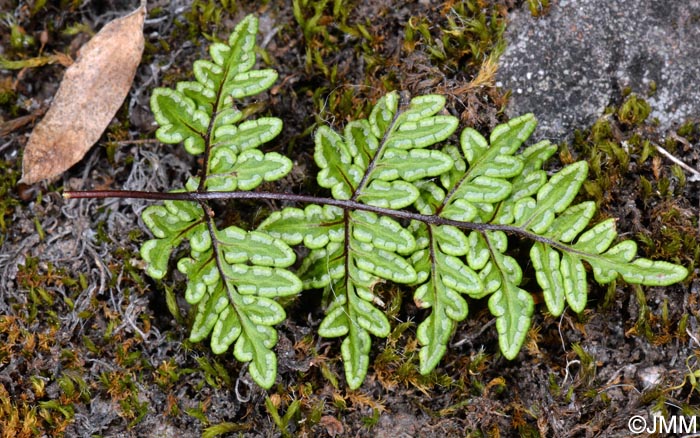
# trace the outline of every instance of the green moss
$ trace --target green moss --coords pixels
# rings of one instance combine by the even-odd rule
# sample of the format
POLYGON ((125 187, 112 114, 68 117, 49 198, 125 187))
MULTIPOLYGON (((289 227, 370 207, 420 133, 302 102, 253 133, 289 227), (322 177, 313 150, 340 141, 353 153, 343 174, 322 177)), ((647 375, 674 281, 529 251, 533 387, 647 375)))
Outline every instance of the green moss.
POLYGON ((550 8, 550 0, 527 0, 528 7, 530 12, 533 17, 540 17, 547 14, 550 8))
POLYGON ((649 404, 656 401, 657 406, 663 406, 663 404, 666 400, 661 389, 657 387, 655 387, 643 392, 639 398, 639 404, 644 405, 649 404))
POLYGON ((236 0, 194 0, 189 11, 184 14, 189 24, 189 31, 195 40, 200 35, 211 41, 218 40, 217 36, 224 18, 232 19, 235 15, 238 9, 236 0))
POLYGON ((600 308, 603 309, 608 309, 612 308, 613 304, 615 303, 617 286, 617 282, 618 281, 614 280, 606 286, 606 292, 601 303, 600 308))
POLYGON ((19 173, 16 168, 16 162, 11 162, 0 160, 0 245, 2 245, 10 223, 9 220, 15 209, 20 205, 19 200, 13 195, 17 182, 19 173))
POLYGON ((623 103, 617 113, 619 119, 623 124, 632 125, 636 125, 645 121, 651 112, 651 107, 646 101, 635 94, 630 94, 626 100, 623 103))
POLYGON ((506 21, 502 11, 495 7, 491 8, 484 8, 481 2, 471 0, 452 3, 449 10, 443 10, 444 22, 438 24, 424 17, 411 17, 406 24, 404 48, 409 52, 416 48, 419 41, 423 44, 432 61, 445 72, 463 71, 467 68, 476 72, 484 61, 491 57, 497 58, 506 46, 503 37, 506 21))
POLYGON ((646 296, 643 288, 637 285, 631 285, 635 293, 635 297, 639 308, 636 323, 635 321, 634 331, 638 334, 645 337, 648 341, 652 341, 654 337, 651 327, 650 320, 650 310, 647 304, 646 296))
POLYGON ((579 376, 584 387, 585 388, 592 384, 596 376, 597 368, 596 361, 593 355, 584 350, 584 348, 579 344, 576 343, 571 345, 572 349, 578 357, 580 362, 580 367, 579 376))
MULTIPOLYGON (((5 78, 0 77, 0 106, 8 106, 12 107, 16 101, 17 95, 13 83, 12 78, 9 77, 5 78)), ((12 113, 16 112, 16 108, 14 111, 10 107, 10 112, 12 113)))
POLYGON ((250 429, 250 427, 244 424, 234 423, 229 422, 225 422, 214 425, 205 428, 202 434, 202 438, 212 438, 221 436, 236 432, 242 432, 250 429))
POLYGON ((216 359, 211 359, 203 356, 196 359, 196 361, 199 365, 202 372, 203 372, 205 381, 211 386, 215 388, 220 388, 224 386, 230 387, 233 382, 225 367, 216 359))
POLYGON ((696 128, 696 124, 692 121, 688 121, 681 126, 677 131, 678 136, 684 137, 688 139, 692 139, 696 135, 698 134, 698 130, 696 128))
POLYGON ((46 365, 46 357, 51 355, 55 348, 57 339, 54 328, 43 328, 38 332, 36 326, 30 331, 25 328, 25 321, 15 316, 0 316, 0 365, 16 359, 21 354, 23 362, 35 370, 37 374, 14 381, 11 390, 16 391, 10 394, 4 384, 0 382, 0 428, 6 436, 15 436, 22 437, 47 435, 60 437, 66 428, 73 420, 75 415, 75 404, 85 402, 89 397, 88 385, 79 372, 72 369, 65 369, 56 380, 59 391, 49 396, 46 389, 52 380, 52 372, 43 369, 46 365))
POLYGON ((47 429, 52 429, 55 431, 61 431, 65 429, 68 424, 72 422, 75 415, 75 410, 72 404, 65 404, 58 400, 54 399, 55 400, 41 401, 38 404, 39 412, 39 416, 43 418, 46 422, 47 429))
POLYGON ((311 407, 310 411, 305 414, 304 424, 309 428, 311 428, 320 423, 324 413, 325 407, 325 403, 322 401, 316 401, 311 407))
POLYGON ((605 140, 611 138, 612 134, 612 128, 609 119, 605 117, 600 117, 594 124, 591 128, 590 138, 594 143, 598 143, 605 140))
POLYGON ((282 437, 288 438, 292 436, 289 427, 293 420, 298 419, 300 413, 299 410, 301 402, 298 399, 292 402, 287 409, 286 413, 282 416, 278 413, 278 408, 270 397, 266 397, 265 402, 265 406, 273 421, 281 433, 282 437))
POLYGON ((548 377, 548 386, 550 394, 556 397, 560 396, 561 394, 561 388, 557 381, 560 378, 551 372, 548 377))
POLYGON ((209 426, 209 421, 205 413, 206 405, 199 401, 198 406, 190 408, 186 408, 184 411, 186 414, 198 420, 205 426, 209 426))
POLYGON ((132 427, 142 420, 148 411, 148 401, 142 401, 139 392, 139 385, 131 373, 122 371, 101 372, 99 378, 102 388, 115 404, 119 407, 118 412, 120 416, 129 422, 127 427, 132 427))
POLYGON ((377 408, 372 410, 372 415, 362 417, 362 422, 365 427, 369 429, 371 429, 378 424, 380 417, 380 412, 377 408))

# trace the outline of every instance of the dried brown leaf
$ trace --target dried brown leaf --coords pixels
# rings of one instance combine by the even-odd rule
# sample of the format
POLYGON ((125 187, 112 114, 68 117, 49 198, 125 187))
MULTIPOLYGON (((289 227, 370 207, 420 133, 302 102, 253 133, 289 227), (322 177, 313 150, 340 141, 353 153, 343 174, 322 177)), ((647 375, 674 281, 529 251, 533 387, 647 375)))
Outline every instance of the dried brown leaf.
POLYGON ((121 105, 130 88, 143 51, 144 44, 143 25, 146 12, 145 4, 132 13, 107 24, 87 43, 82 47, 77 61, 68 68, 51 106, 43 120, 34 128, 24 153, 22 183, 30 184, 46 179, 54 179, 80 160, 100 137, 121 105))

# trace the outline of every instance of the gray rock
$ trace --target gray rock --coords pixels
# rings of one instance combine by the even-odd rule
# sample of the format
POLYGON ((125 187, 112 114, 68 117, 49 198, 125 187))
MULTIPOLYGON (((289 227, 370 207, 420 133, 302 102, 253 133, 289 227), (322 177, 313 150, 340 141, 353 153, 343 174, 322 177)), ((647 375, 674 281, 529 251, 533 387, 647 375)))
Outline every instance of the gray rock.
POLYGON ((497 79, 500 86, 513 91, 507 110, 510 117, 533 111, 540 122, 535 134, 536 139, 546 138, 556 141, 571 139, 574 129, 588 128, 602 114, 606 106, 621 104, 621 91, 627 87, 647 100, 652 107, 651 118, 657 118, 662 132, 671 129, 689 120, 697 120, 700 116, 700 0, 579 0, 574 1, 562 0, 553 2, 550 13, 542 18, 533 18, 526 6, 512 13, 507 33, 508 47, 500 59, 497 79), (653 82, 656 86, 656 93, 646 98, 653 82))

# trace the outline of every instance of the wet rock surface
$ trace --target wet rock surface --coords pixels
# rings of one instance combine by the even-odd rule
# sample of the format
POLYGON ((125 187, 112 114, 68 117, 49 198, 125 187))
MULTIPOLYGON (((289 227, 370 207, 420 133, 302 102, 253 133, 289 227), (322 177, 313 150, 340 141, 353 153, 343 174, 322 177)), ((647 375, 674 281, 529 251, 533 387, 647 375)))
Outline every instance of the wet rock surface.
POLYGON ((604 0, 562 1, 553 4, 549 13, 540 18, 533 17, 526 5, 511 14, 507 34, 508 46, 499 63, 498 85, 513 91, 506 113, 511 117, 533 111, 540 122, 535 136, 558 141, 571 139, 574 131, 588 126, 600 116, 608 105, 619 104, 624 90, 628 89, 646 99, 653 109, 649 120, 657 119, 661 131, 672 129, 681 123, 700 118, 700 89, 698 82, 700 63, 700 1, 688 0, 665 2, 654 0, 628 0, 616 3, 604 0))

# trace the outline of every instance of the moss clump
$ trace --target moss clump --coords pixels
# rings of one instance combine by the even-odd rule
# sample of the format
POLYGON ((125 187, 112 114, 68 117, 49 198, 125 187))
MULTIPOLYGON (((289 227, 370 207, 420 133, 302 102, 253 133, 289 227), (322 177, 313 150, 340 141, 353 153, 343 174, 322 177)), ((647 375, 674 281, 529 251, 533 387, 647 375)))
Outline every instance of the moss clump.
POLYGON ((643 99, 634 94, 630 94, 620 107, 617 113, 620 122, 626 125, 637 125, 644 122, 651 112, 651 106, 643 99))
POLYGON ((481 1, 461 1, 446 4, 441 12, 442 17, 437 26, 434 19, 418 16, 411 17, 405 27, 404 48, 408 53, 421 45, 430 56, 431 60, 446 73, 469 70, 478 71, 482 63, 490 57, 497 58, 505 47, 505 41, 503 35, 506 23, 504 10, 497 7, 484 7, 481 1))

